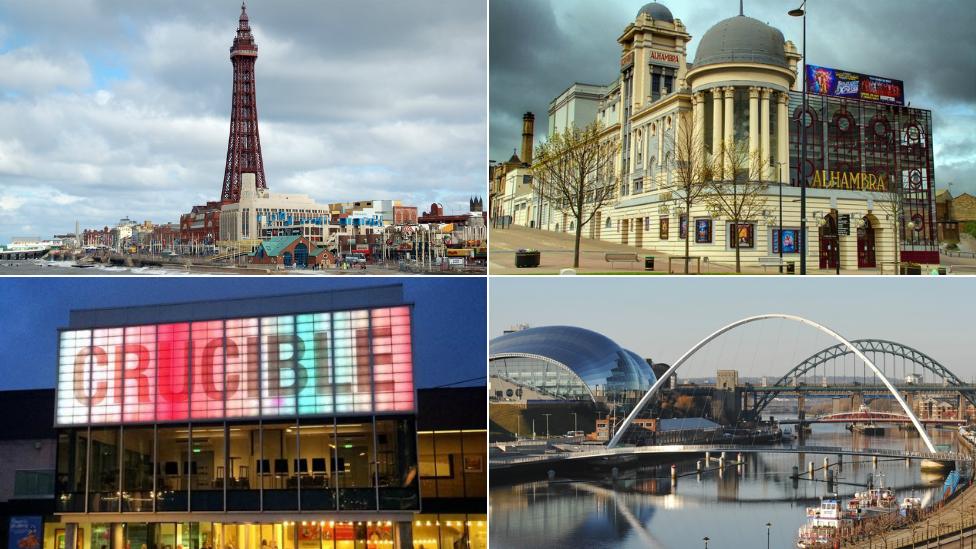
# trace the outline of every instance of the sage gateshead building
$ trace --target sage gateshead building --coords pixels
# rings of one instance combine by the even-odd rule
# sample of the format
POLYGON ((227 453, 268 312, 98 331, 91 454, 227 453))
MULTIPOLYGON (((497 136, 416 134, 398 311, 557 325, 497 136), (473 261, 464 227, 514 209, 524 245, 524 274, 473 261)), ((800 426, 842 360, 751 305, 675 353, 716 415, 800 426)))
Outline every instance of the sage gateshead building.
MULTIPOLYGON (((248 299, 123 308, 71 311, 69 326, 60 329, 55 414, 57 441, 55 507, 59 546, 83 548, 281 548, 486 547, 485 424, 446 424, 419 417, 414 378, 412 304, 404 302, 400 284, 360 289, 248 299)), ((431 410, 427 415, 465 416, 459 410, 431 410)), ((448 407, 458 399, 442 398, 440 404, 448 407)))
POLYGON ((569 326, 546 326, 512 331, 492 340, 489 349, 489 370, 493 400, 546 400, 591 401, 595 403, 623 403, 639 399, 653 384, 656 378, 648 361, 631 351, 625 349, 604 335, 581 328, 569 326))

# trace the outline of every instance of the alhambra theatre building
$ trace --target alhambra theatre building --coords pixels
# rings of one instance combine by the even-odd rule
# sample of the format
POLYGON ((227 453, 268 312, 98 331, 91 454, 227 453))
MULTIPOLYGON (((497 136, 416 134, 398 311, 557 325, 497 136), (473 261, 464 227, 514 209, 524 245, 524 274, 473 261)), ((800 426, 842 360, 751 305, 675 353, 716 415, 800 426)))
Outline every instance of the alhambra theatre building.
MULTIPOLYGON (((401 285, 241 300, 126 308, 72 311, 68 326, 60 330, 55 422, 57 431, 56 512, 58 538, 49 547, 93 549, 176 549, 228 548, 333 549, 486 546, 485 427, 434 424, 419 418, 413 371, 411 304, 403 301, 401 285)), ((438 411, 453 418, 464 414, 446 408, 438 411)), ((438 404, 449 407, 451 399, 444 397, 438 404)))
MULTIPOLYGON (((903 261, 937 263, 931 111, 906 106, 902 81, 812 65, 807 65, 808 111, 803 114, 799 50, 777 29, 741 13, 720 21, 701 35, 693 61, 685 56, 692 38, 684 24, 661 3, 646 4, 617 39, 621 49, 619 77, 608 85, 574 84, 552 101, 549 108, 550 132, 600 121, 606 138, 618 141, 621 153, 616 162, 619 191, 582 231, 586 236, 684 256, 684 235, 690 230, 690 254, 733 265, 737 244, 747 265, 783 250, 784 260, 798 262, 802 239, 807 241, 807 263, 812 268, 874 269, 894 260, 897 248, 903 261), (752 169, 747 177, 766 186, 764 207, 737 227, 719 213, 707 210, 702 200, 684 212, 672 190, 675 146, 683 130, 693 133, 713 165, 723 143, 748 143, 749 157, 760 159, 763 169, 752 169), (800 189, 803 178, 807 185, 806 235, 800 234, 800 189), (805 155, 799 145, 805 131, 805 155)), ((530 198, 524 225, 572 234, 574 219, 536 197, 530 198)), ((727 181, 732 177, 720 168, 715 172, 727 181)))

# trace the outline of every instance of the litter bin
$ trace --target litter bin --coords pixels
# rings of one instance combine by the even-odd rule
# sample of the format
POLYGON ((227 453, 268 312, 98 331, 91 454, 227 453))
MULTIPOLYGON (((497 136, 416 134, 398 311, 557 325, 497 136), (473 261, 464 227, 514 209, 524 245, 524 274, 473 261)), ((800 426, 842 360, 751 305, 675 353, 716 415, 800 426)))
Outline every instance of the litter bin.
POLYGON ((793 261, 787 261, 786 264, 786 270, 787 274, 795 274, 795 262, 793 261))
POLYGON ((644 261, 644 270, 647 271, 653 271, 654 269, 654 256, 645 256, 644 261))
POLYGON ((539 267, 541 256, 540 252, 527 250, 516 252, 515 265, 518 268, 530 268, 539 267))

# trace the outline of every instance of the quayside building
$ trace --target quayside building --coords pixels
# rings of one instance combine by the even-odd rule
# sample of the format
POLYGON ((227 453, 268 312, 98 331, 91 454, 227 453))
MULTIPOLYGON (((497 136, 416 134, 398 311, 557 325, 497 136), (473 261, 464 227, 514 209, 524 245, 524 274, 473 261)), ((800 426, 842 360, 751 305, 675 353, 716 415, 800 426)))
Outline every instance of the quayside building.
MULTIPOLYGON (((642 7, 616 40, 620 46, 619 77, 607 84, 574 83, 549 103, 548 135, 599 122, 603 139, 614 141, 619 152, 614 164, 614 195, 582 230, 585 236, 684 257, 684 240, 690 230, 690 255, 732 265, 737 246, 746 264, 755 265, 760 258, 783 255, 783 261, 797 261, 804 246, 810 269, 873 269, 895 261, 896 249, 901 261, 934 264, 939 262, 934 199, 932 116, 929 110, 908 106, 902 81, 807 64, 807 90, 802 90, 801 53, 779 30, 741 12, 715 24, 700 36, 693 60, 687 56, 692 37, 687 26, 662 4, 653 2, 642 7), (727 214, 698 199, 687 212, 676 189, 679 166, 686 160, 712 166, 711 180, 751 182, 761 187, 762 204, 735 225, 727 214), (806 234, 801 234, 801 184, 806 183, 806 234), (725 158, 730 149, 749 159, 734 166, 725 158), (803 94, 807 94, 807 111, 803 112, 803 94), (701 151, 691 156, 682 149, 701 151)), ((496 226, 507 224, 575 234, 575 219, 533 187, 531 140, 534 117, 527 112, 523 126, 523 154, 493 168, 491 212, 496 226)))
POLYGON ((57 336, 59 351, 54 415, 56 450, 53 517, 43 517, 45 548, 76 546, 83 549, 324 548, 486 547, 485 409, 469 403, 485 396, 483 388, 416 391, 414 383, 413 336, 412 304, 404 301, 400 284, 369 288, 263 298, 75 311, 57 336))

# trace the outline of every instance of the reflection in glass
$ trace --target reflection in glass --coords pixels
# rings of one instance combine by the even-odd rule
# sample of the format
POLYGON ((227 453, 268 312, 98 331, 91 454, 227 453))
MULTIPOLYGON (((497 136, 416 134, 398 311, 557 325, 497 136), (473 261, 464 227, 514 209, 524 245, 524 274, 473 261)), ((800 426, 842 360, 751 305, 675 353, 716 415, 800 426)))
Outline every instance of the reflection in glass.
POLYGON ((92 445, 89 468, 89 512, 119 512, 119 450, 118 446, 120 427, 92 429, 91 434, 92 445))
POLYGON ((335 475, 335 427, 332 419, 322 420, 303 420, 300 429, 299 443, 301 456, 295 465, 301 476, 301 501, 303 510, 332 510, 336 508, 335 475))
POLYGON ((186 511, 188 502, 187 493, 188 481, 187 462, 189 432, 186 426, 158 427, 157 460, 156 466, 157 482, 157 511, 186 511))
POLYGON ((195 511, 207 510, 214 511, 223 510, 223 488, 226 472, 224 442, 224 427, 220 425, 194 425, 192 428, 190 449, 191 509, 195 511))
POLYGON ((260 473, 264 490, 264 510, 290 510, 297 509, 298 481, 290 466, 297 457, 297 423, 287 423, 265 424, 263 436, 263 451, 259 464, 260 473))
POLYGON ((153 511, 153 463, 154 429, 150 427, 137 427, 133 428, 125 428, 123 432, 123 449, 122 462, 123 472, 122 511, 149 512, 153 511))
POLYGON ((228 449, 227 468, 225 474, 227 485, 227 509, 235 511, 260 509, 260 500, 258 467, 260 459, 260 433, 258 425, 246 425, 228 424, 228 449))
POLYGON ((376 419, 377 465, 380 509, 419 509, 419 496, 417 490, 418 483, 416 440, 416 434, 413 421, 408 419, 376 419))
POLYGON ((58 437, 57 474, 56 488, 57 498, 56 503, 58 511, 67 512, 83 512, 85 505, 85 477, 88 440, 86 429, 61 430, 58 437))
POLYGON ((339 488, 339 510, 376 509, 375 472, 371 465, 374 459, 373 426, 370 418, 362 418, 357 423, 355 419, 342 420, 337 426, 337 484, 339 488))

